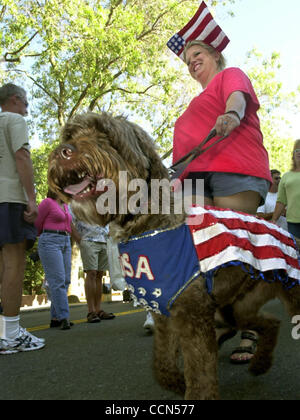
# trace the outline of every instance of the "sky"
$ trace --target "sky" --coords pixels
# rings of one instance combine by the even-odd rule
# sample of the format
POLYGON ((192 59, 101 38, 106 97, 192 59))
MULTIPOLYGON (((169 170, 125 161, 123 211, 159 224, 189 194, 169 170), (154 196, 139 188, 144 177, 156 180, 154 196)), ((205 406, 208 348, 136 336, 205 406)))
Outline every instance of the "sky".
MULTIPOLYGON (((300 50, 299 46, 300 42, 299 22, 300 14, 300 0, 236 0, 234 4, 229 6, 234 13, 234 17, 229 16, 224 12, 224 8, 217 7, 215 17, 217 21, 231 41, 224 52, 228 66, 234 66, 243 67, 246 60, 246 53, 255 47, 266 57, 271 57, 272 52, 276 51, 280 53, 280 62, 282 66, 279 75, 283 91, 289 92, 295 91, 300 84, 300 50)), ((300 115, 290 117, 293 127, 290 135, 295 138, 300 138, 300 115)))

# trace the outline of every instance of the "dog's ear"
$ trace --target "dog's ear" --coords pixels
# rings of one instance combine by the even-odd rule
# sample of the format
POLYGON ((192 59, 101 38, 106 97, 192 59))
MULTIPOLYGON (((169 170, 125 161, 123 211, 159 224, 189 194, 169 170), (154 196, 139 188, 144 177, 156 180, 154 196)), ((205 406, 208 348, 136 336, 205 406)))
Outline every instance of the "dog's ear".
POLYGON ((139 126, 130 122, 125 117, 116 117, 104 112, 100 114, 89 112, 83 114, 79 114, 74 117, 66 124, 61 133, 61 139, 62 143, 67 143, 73 139, 84 135, 89 137, 93 132, 96 136, 101 136, 101 141, 107 142, 117 151, 118 151, 127 164, 133 168, 133 173, 135 172, 137 176, 145 177, 144 173, 137 173, 143 169, 147 173, 149 179, 158 179, 169 178, 168 173, 156 151, 154 143, 150 136, 139 126))
POLYGON ((130 164, 142 166, 147 170, 149 179, 159 179, 170 178, 167 170, 164 166, 156 150, 155 145, 151 137, 138 125, 128 121, 125 117, 113 117, 106 113, 102 113, 100 116, 96 114, 97 116, 96 129, 106 133, 109 138, 109 140, 115 149, 120 151, 124 159, 130 164))

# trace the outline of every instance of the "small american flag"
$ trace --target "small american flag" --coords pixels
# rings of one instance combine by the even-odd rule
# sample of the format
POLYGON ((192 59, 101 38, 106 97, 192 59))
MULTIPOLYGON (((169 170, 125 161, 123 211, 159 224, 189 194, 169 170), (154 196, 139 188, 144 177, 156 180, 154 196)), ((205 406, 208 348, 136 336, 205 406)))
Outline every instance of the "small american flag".
POLYGON ((218 25, 209 11, 205 2, 202 2, 194 17, 189 21, 187 25, 172 37, 167 44, 167 45, 177 56, 183 60, 183 54, 184 48, 187 42, 193 40, 199 40, 215 48, 217 51, 222 52, 230 41, 226 35, 218 25))

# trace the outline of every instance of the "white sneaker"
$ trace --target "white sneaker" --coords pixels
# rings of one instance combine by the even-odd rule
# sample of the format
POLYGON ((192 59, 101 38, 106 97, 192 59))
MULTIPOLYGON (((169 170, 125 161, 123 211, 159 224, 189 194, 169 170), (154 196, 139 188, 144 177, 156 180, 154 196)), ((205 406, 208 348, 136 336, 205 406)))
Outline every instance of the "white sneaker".
POLYGON ((155 327, 154 321, 152 315, 150 311, 147 311, 147 315, 146 320, 144 324, 143 328, 147 330, 147 332, 152 333, 154 333, 154 325, 155 327))
POLYGON ((45 347, 45 342, 39 339, 26 331, 26 329, 20 328, 19 335, 16 339, 12 340, 8 339, 0 339, 0 355, 4 355, 15 354, 19 352, 27 352, 41 349, 45 347))
POLYGON ((29 335, 34 342, 38 342, 45 343, 46 340, 43 338, 39 338, 35 336, 30 333, 25 329, 21 327, 20 328, 20 332, 22 332, 23 334, 27 333, 25 334, 29 335))

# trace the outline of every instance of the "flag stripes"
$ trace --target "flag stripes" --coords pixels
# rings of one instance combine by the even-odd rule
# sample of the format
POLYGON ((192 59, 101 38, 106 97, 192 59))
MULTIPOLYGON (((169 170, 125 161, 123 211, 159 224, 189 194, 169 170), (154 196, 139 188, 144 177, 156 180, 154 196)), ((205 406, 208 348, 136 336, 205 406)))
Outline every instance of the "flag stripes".
POLYGON ((290 278, 298 280, 300 286, 300 262, 299 253, 292 235, 275 225, 253 216, 238 212, 210 207, 194 207, 191 211, 191 218, 201 215, 201 221, 196 225, 189 223, 200 265, 201 272, 205 273, 231 261, 239 261, 250 265, 262 272, 278 270, 284 270, 290 278))
POLYGON ((186 43, 192 40, 200 40, 213 47, 220 52, 223 51, 230 41, 226 35, 217 24, 206 5, 205 2, 202 2, 196 13, 190 21, 177 33, 171 38, 167 44, 170 49, 183 60, 183 53, 186 43))

